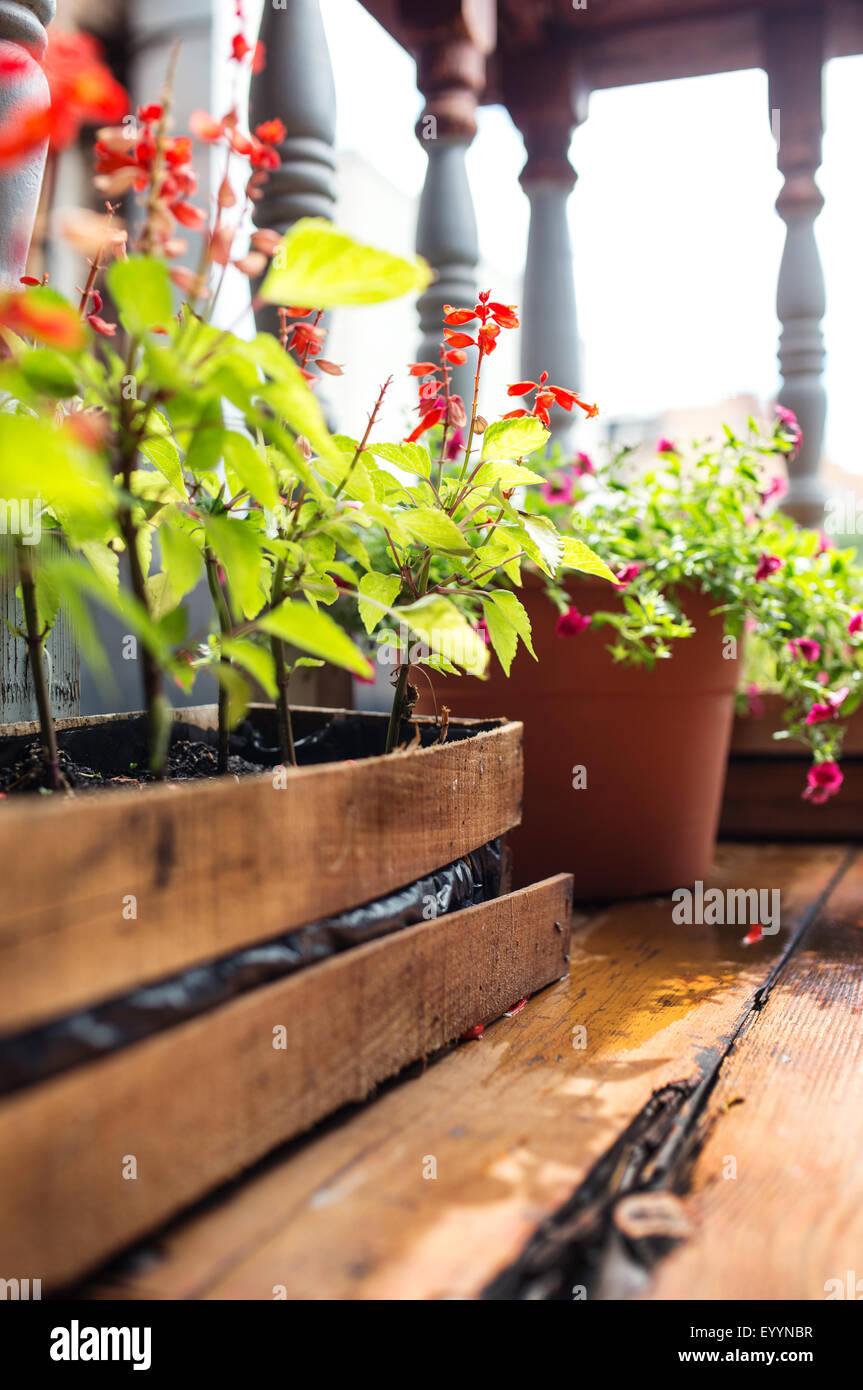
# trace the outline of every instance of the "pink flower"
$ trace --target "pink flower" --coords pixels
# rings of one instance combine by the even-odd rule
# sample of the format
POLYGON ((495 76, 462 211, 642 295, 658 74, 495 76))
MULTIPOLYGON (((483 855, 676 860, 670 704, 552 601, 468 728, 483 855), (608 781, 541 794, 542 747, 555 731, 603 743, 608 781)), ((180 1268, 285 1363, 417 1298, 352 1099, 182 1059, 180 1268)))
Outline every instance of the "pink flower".
POLYGON ((576 606, 570 606, 565 613, 561 614, 557 621, 556 628, 556 635, 568 637, 578 635, 591 625, 591 618, 580 613, 576 606))
POLYGON ((464 447, 466 441, 464 431, 460 426, 454 430, 447 442, 446 449, 446 457, 448 461, 453 461, 464 447))
POLYGON ((589 455, 583 452, 578 452, 575 457, 572 464, 572 472, 577 478, 588 474, 594 474, 595 470, 589 455))
POLYGON ((849 687, 845 686, 834 693, 825 692, 825 703, 813 703, 808 713, 805 721, 807 725, 815 724, 826 721, 836 716, 840 707, 849 693, 849 687))
POLYGON ((759 718, 763 716, 765 709, 758 685, 753 682, 747 686, 746 691, 749 715, 754 718, 759 718))
POLYGON ((485 618, 481 618, 474 627, 474 629, 478 636, 482 639, 486 646, 490 646, 491 642, 490 635, 485 618))
POLYGON ((764 580, 777 571, 782 567, 783 561, 778 557, 762 553, 755 572, 755 579, 758 581, 764 580))
POLYGON ((656 441, 655 450, 656 454, 677 453, 674 443, 664 436, 656 441))
POLYGON ((835 548, 834 543, 824 532, 819 532, 819 543, 816 552, 816 556, 826 553, 835 548))
POLYGON ((859 633, 863 627, 863 611, 859 611, 854 613, 848 623, 848 634, 853 635, 859 633))
POLYGON ((760 494, 762 506, 775 497, 779 501, 787 494, 788 488, 786 480, 776 474, 770 481, 766 490, 760 494))
POLYGON ((617 587, 623 588, 629 585, 636 577, 640 571, 640 565, 636 562, 630 562, 622 567, 617 574, 617 587))
POLYGON ((787 645, 792 654, 799 657, 808 662, 816 662, 820 656, 820 645, 815 639, 804 638, 791 639, 787 645))
POLYGON ((777 404, 775 412, 780 428, 780 432, 792 443, 795 453, 799 448, 802 438, 802 431, 796 416, 791 409, 777 404))
POLYGON ((571 505, 574 500, 573 491, 576 479, 570 474, 543 482, 540 489, 543 500, 552 505, 571 505))
POLYGON ((837 793, 844 780, 843 774, 835 761, 821 761, 813 764, 807 775, 807 786, 802 794, 803 798, 820 805, 837 793))

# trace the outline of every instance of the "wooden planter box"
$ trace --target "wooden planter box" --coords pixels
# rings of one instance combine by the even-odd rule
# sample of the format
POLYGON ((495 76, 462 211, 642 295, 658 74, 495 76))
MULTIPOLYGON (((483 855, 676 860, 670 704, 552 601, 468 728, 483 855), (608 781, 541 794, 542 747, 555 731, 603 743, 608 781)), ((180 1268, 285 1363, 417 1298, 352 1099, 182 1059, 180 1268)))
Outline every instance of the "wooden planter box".
MULTIPOLYGON (((565 973, 568 957, 570 880, 562 877, 406 928, 241 994, 188 1020, 0 1098, 0 1274, 43 1279, 44 1289, 61 1287, 166 1221, 190 1203, 346 1103, 365 1099, 377 1084, 565 973)), ((23 797, 0 803, 0 856, 5 881, 0 913, 0 1047, 32 1030, 249 946, 377 899, 503 836, 519 820, 522 777, 520 724, 456 725, 452 741, 398 755, 300 767, 279 790, 268 774, 64 798, 23 797), (123 915, 131 896, 137 916, 123 915)), ((298 714, 299 733, 325 712, 308 710, 298 714)), ((180 711, 182 719, 209 722, 215 711, 180 711)))
POLYGON ((819 807, 802 798, 811 758, 799 744, 773 738, 773 731, 782 727, 782 700, 778 695, 761 695, 764 711, 758 717, 746 716, 735 719, 720 822, 720 836, 729 839, 798 839, 827 841, 863 839, 863 708, 851 717, 846 735, 841 766, 845 780, 838 794, 819 807))

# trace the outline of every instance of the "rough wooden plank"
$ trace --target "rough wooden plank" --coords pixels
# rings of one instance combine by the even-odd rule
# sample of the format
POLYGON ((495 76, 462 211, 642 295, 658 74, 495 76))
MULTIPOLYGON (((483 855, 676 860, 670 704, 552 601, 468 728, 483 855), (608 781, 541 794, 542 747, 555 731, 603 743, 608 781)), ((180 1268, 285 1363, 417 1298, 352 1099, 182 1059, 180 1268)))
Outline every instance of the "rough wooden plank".
POLYGON ((559 1208, 659 1086, 700 1072, 726 1045, 795 928, 847 859, 842 849, 723 847, 714 881, 720 887, 779 887, 782 893, 783 931, 752 949, 740 946, 741 928, 675 927, 668 899, 615 905, 593 918, 572 946, 571 976, 435 1066, 258 1174, 216 1204, 160 1236, 153 1259, 139 1263, 134 1273, 102 1282, 101 1293, 113 1297, 270 1299, 278 1285, 292 1298, 417 1298, 472 1297, 514 1259, 542 1219, 559 1208), (574 1049, 574 1027, 586 1029, 585 1050, 574 1049), (436 1163, 436 1178, 425 1177, 430 1156, 436 1163))
POLYGON ((707 1114, 713 1128, 695 1167, 689 1207, 696 1233, 659 1267, 649 1296, 659 1299, 821 1300, 838 1289, 827 1281, 839 1280, 839 1297, 860 1299, 863 1290, 863 1236, 863 894, 863 861, 858 861, 828 901, 826 908, 781 972, 762 1009, 755 1015, 723 1068, 707 1114))
POLYGON ((567 960, 571 880, 563 874, 535 887, 408 929, 253 992, 190 1022, 0 1103, 0 1269, 35 1269, 47 1289, 74 1277, 340 1106, 365 1098, 378 1083, 563 974, 567 960), (122 1177, 131 1155, 137 1164, 137 1178, 122 1177))
POLYGON ((372 900, 458 858, 518 823, 522 789, 521 724, 510 723, 468 739, 393 756, 299 768, 277 790, 271 775, 147 789, 141 793, 105 790, 74 801, 30 799, 0 804, 0 862, 4 871, 0 908, 0 1031, 15 1030, 323 917, 372 900))

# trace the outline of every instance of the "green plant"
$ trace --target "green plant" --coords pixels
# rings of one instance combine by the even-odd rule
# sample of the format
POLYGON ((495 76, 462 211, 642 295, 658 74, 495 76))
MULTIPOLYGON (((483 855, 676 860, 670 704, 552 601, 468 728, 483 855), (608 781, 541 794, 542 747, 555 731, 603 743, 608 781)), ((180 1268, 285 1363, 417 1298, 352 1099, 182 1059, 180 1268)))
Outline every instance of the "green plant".
MULTIPOLYGON (((603 555, 616 557, 620 605, 593 615, 592 624, 609 629, 612 659, 649 666, 672 655, 673 645, 693 632, 680 604, 687 588, 713 595, 730 639, 754 643, 762 666, 785 699, 785 727, 775 736, 795 738, 811 749, 814 759, 804 795, 819 804, 839 788, 842 778, 838 763, 846 721, 863 698, 863 573, 852 550, 835 550, 821 533, 800 527, 777 508, 785 489, 775 461, 796 451, 800 430, 791 412, 780 407, 772 434, 762 434, 753 419, 743 440, 726 427, 722 441, 680 452, 669 440, 659 440, 654 463, 645 468, 625 449, 596 470, 585 455, 566 467, 559 455, 546 460, 546 481, 535 502, 539 514, 552 517, 603 555)), ((588 625, 563 586, 550 584, 547 592, 560 611, 559 632, 573 636, 588 625)))

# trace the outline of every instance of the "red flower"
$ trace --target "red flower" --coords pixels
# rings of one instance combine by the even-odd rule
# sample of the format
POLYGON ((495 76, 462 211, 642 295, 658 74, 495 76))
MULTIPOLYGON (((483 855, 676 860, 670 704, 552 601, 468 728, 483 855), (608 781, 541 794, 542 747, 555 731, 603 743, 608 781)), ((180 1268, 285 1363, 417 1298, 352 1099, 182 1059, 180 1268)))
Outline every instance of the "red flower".
POLYGON ((802 794, 803 798, 809 800, 814 804, 822 804, 838 792, 844 780, 844 776, 836 762, 831 760, 826 760, 821 762, 816 762, 809 770, 807 776, 807 786, 802 794))
POLYGON ((87 315, 86 321, 99 334, 106 337, 115 337, 117 330, 117 325, 106 321, 95 312, 87 315))
POLYGON ((546 428, 550 427, 549 409, 554 403, 566 411, 571 411, 574 404, 584 410, 587 418, 592 418, 599 413, 596 404, 588 405, 573 391, 548 383, 548 373, 543 371, 538 382, 530 381, 522 381, 508 386, 508 396, 523 396, 532 391, 537 391, 532 412, 521 410, 511 412, 502 418, 519 418, 531 414, 542 421, 546 428))
POLYGON ((0 293, 0 324, 19 335, 53 347, 74 351, 84 346, 85 336, 79 316, 70 306, 46 301, 37 290, 27 290, 20 292, 0 293))
POLYGON ((268 145, 280 145, 285 139, 288 131, 280 119, 276 118, 255 127, 255 134, 259 140, 268 145))
POLYGON ((234 60, 241 63, 251 51, 251 47, 241 32, 233 36, 231 43, 231 55, 234 60))
MULTIPOLYGON (((58 150, 67 147, 75 141, 83 124, 119 121, 128 109, 128 97, 102 60, 102 47, 88 35, 60 32, 51 33, 44 57, 41 62, 49 88, 49 104, 29 101, 14 108, 0 130, 0 165, 17 163, 50 141, 52 148, 58 150)), ((35 60, 28 56, 15 55, 14 62, 4 62, 4 73, 32 70, 35 60)))
POLYGON ((849 634, 854 635, 863 630, 863 611, 859 611, 854 613, 848 623, 847 628, 849 634))
POLYGON ((576 606, 570 606, 565 613, 561 614, 556 622, 556 635, 568 637, 578 635, 590 626, 591 618, 580 613, 576 606))
POLYGON ((756 568, 755 577, 756 581, 760 581, 769 577, 782 567, 783 561, 778 557, 762 552, 756 568))
POLYGON ((489 355, 496 349, 496 341, 502 328, 517 328, 519 323, 514 307, 490 300, 490 291, 482 291, 474 308, 455 308, 448 304, 443 306, 444 338, 450 349, 460 350, 472 346, 478 346, 481 357, 489 355), (469 334, 453 332, 453 327, 457 327, 479 319, 479 327, 475 338, 469 334))
POLYGON ((656 442, 655 449, 656 454, 676 453, 675 444, 666 437, 662 437, 656 442))

